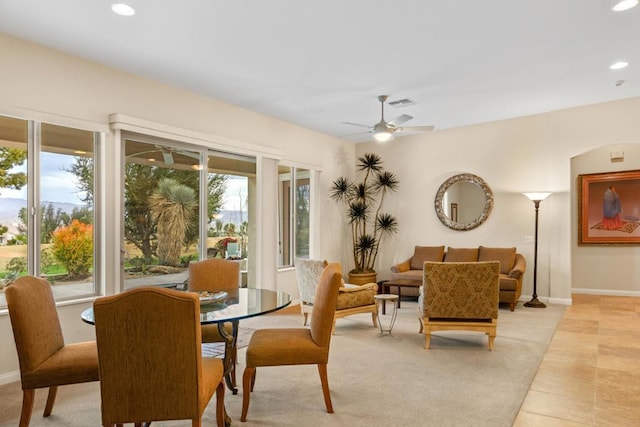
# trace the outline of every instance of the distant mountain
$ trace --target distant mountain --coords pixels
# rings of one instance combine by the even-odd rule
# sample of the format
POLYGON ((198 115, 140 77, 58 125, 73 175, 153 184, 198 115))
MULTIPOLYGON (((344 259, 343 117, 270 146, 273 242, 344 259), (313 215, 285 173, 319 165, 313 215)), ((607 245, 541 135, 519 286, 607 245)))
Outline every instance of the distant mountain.
MULTIPOLYGON (((26 199, 6 198, 0 198, 0 224, 7 225, 19 222, 19 218, 18 214, 21 208, 26 207, 27 203, 26 199)), ((84 205, 62 202, 41 201, 41 205, 47 206, 52 205, 56 211, 59 208, 70 215, 74 209, 81 209, 84 205)))
MULTIPOLYGON (((18 214, 21 208, 26 206, 26 199, 6 198, 0 198, 0 224, 5 225, 9 225, 13 223, 17 223, 19 220, 18 214)), ((230 210, 221 210, 222 217, 220 219, 225 223, 234 223, 238 228, 243 221, 248 221, 248 211, 230 210)), ((66 203, 43 201, 41 204, 48 207, 51 203, 56 211, 59 208, 70 215, 74 209, 81 209, 84 205, 70 203, 66 203)))

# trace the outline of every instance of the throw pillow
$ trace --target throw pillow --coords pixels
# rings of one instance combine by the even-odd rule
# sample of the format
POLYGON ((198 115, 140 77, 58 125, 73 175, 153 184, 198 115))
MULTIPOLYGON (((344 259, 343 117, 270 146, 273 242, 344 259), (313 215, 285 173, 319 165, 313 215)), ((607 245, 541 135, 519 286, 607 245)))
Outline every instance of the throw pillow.
POLYGON ((442 262, 444 254, 444 245, 442 246, 433 247, 425 246, 415 246, 414 254, 411 260, 410 269, 415 270, 422 270, 425 261, 442 262))
POLYGON ((515 263, 516 249, 515 247, 509 248, 495 248, 480 246, 479 249, 478 261, 500 261, 500 274, 509 274, 515 263))
POLYGON ((445 256, 444 262, 474 262, 478 261, 478 248, 456 248, 448 247, 447 252, 445 256))

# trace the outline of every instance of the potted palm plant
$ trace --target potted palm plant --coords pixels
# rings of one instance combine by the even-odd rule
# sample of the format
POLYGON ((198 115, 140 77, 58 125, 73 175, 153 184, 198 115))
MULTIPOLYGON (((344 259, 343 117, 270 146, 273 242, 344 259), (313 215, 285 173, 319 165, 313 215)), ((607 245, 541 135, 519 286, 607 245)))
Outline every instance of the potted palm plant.
POLYGON ((340 177, 333 182, 330 191, 330 197, 345 206, 347 218, 351 231, 352 252, 354 264, 354 268, 348 272, 348 282, 354 284, 361 284, 376 282, 376 273, 374 267, 382 238, 397 232, 397 221, 395 217, 381 211, 386 194, 397 190, 399 182, 394 174, 383 169, 380 156, 373 153, 367 153, 358 159, 357 168, 362 180, 353 182, 348 177, 340 177))

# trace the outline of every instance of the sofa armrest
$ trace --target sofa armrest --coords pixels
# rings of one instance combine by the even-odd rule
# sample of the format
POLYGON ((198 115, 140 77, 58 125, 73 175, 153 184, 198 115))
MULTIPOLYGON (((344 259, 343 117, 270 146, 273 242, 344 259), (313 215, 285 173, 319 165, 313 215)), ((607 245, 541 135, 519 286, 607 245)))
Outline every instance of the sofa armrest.
POLYGON ((521 254, 517 253, 516 252, 516 256, 514 266, 510 272, 509 273, 509 277, 513 278, 518 279, 524 274, 526 267, 526 263, 525 259, 521 254))
POLYGON ((369 284, 358 285, 348 284, 339 288, 339 292, 343 293, 356 292, 362 291, 365 290, 371 290, 376 293, 378 289, 378 285, 375 283, 367 283, 369 284))
POLYGON ((399 273, 407 271, 411 270, 410 269, 411 261, 412 257, 411 257, 406 260, 398 264, 394 265, 390 268, 393 273, 399 273))

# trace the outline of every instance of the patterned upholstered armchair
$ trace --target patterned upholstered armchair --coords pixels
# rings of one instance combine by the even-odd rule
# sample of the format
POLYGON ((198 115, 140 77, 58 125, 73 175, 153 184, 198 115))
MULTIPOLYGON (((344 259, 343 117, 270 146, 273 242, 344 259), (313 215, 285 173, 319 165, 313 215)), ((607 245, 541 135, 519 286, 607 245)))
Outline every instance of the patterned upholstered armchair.
MULTIPOLYGON (((335 320, 338 318, 361 313, 371 313, 372 317, 373 326, 377 328, 377 314, 376 303, 374 297, 376 295, 378 287, 376 283, 371 283, 360 286, 351 284, 343 284, 340 288, 338 297, 336 313, 334 319, 334 330, 335 328, 335 320)), ((327 261, 304 259, 297 258, 295 261, 297 281, 300 294, 300 302, 301 312, 303 316, 303 325, 307 324, 309 312, 311 313, 317 285, 321 274, 324 268, 328 265, 327 261)))
POLYGON ((465 330, 487 333, 489 349, 493 349, 496 334, 499 302, 499 283, 500 261, 489 261, 487 262, 425 262, 423 272, 424 276, 423 287, 419 300, 418 311, 418 316, 421 323, 419 332, 425 334, 425 349, 430 347, 430 335, 432 331, 465 330))

